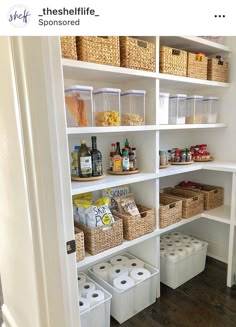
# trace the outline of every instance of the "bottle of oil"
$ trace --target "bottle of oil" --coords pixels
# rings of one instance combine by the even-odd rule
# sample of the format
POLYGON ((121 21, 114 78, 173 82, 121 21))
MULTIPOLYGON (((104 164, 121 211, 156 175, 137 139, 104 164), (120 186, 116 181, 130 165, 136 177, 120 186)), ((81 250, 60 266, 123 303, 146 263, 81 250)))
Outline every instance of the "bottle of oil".
POLYGON ((80 177, 84 178, 87 177, 91 177, 92 175, 92 161, 91 154, 86 144, 86 142, 87 141, 83 140, 81 141, 81 145, 78 156, 79 158, 79 163, 80 177))
POLYGON ((97 149, 97 143, 96 136, 93 136, 91 137, 92 141, 92 148, 91 152, 92 162, 92 176, 102 176, 103 172, 102 161, 102 156, 101 152, 97 149))

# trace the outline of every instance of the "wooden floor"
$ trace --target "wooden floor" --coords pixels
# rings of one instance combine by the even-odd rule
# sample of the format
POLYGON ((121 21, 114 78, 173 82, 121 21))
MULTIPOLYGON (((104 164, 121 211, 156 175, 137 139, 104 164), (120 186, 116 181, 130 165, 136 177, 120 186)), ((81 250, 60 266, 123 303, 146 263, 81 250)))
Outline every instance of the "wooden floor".
MULTIPOLYGON (((156 303, 141 312, 126 322, 121 325, 113 319, 111 321, 111 327, 200 327, 236 327, 236 290, 230 289, 226 287, 226 276, 227 266, 220 262, 208 257, 205 271, 199 275, 175 290, 161 284, 161 296, 156 303)), ((0 311, 0 325, 1 323, 1 309, 0 311)))
POLYGON ((111 327, 121 326, 122 327, 198 327, 236 327, 236 290, 230 289, 226 287, 226 274, 227 266, 220 262, 208 257, 205 271, 175 290, 173 290, 161 283, 161 296, 156 303, 141 312, 121 325, 112 318, 111 327))

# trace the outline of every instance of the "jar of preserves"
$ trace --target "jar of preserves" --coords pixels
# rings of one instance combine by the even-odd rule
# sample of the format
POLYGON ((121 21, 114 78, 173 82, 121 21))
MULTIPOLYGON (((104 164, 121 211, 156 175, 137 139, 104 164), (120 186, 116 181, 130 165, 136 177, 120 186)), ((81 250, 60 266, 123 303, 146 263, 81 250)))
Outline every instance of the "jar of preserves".
POLYGON ((182 152, 181 150, 180 159, 181 162, 186 162, 187 160, 187 155, 185 150, 183 150, 182 152))

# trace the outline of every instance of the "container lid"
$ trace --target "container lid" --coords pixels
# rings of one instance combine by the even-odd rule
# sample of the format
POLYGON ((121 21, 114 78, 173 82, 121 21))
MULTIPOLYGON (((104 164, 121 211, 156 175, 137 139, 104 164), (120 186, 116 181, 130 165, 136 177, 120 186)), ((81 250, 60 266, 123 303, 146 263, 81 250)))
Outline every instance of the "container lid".
POLYGON ((204 96, 203 101, 210 100, 214 100, 218 101, 220 99, 217 97, 205 97, 204 96))
POLYGON ((93 89, 93 87, 89 86, 73 85, 68 87, 67 86, 64 90, 66 94, 66 92, 81 91, 92 91, 93 89))
POLYGON ((110 88, 100 88, 102 89, 97 89, 93 91, 93 94, 108 93, 120 93, 121 91, 120 89, 110 88))
POLYGON ((146 91, 144 90, 125 90, 127 91, 123 91, 121 92, 121 96, 132 94, 143 95, 147 94, 146 93, 146 91))
POLYGON ((160 92, 159 95, 161 97, 169 97, 170 95, 170 93, 166 93, 160 92))
POLYGON ((176 95, 171 95, 170 97, 171 99, 176 98, 187 98, 187 95, 185 94, 174 94, 176 95))
POLYGON ((203 98, 203 96, 197 95, 191 95, 193 96, 189 96, 188 95, 187 100, 193 99, 202 100, 203 98))

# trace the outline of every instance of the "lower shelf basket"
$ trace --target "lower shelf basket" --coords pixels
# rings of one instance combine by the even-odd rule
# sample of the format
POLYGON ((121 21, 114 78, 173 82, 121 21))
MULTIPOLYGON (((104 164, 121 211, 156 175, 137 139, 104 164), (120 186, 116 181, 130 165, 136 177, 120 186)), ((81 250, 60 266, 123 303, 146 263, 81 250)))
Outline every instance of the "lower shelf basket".
POLYGON ((160 193, 160 197, 159 216, 159 228, 163 228, 181 221, 182 217, 182 201, 170 196, 171 195, 166 195, 162 193, 160 193))

